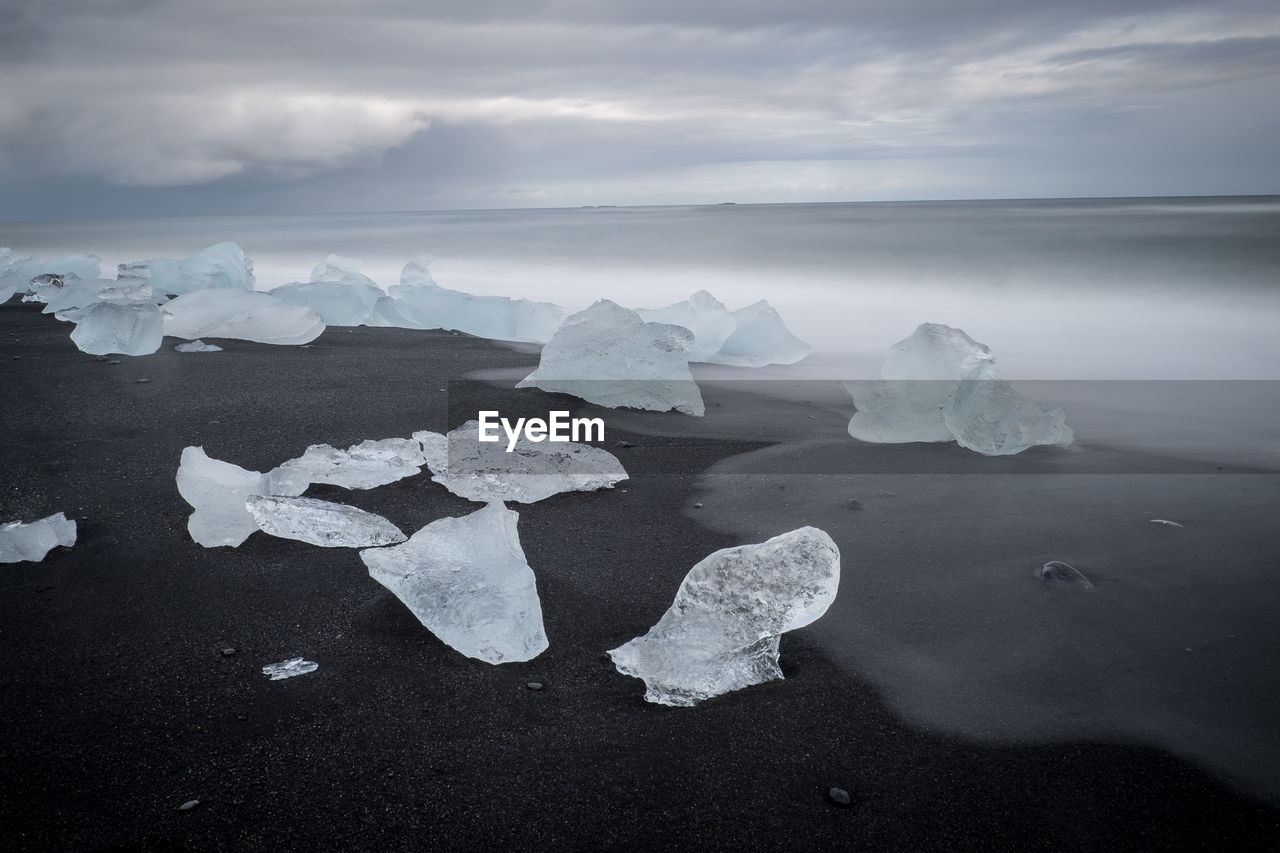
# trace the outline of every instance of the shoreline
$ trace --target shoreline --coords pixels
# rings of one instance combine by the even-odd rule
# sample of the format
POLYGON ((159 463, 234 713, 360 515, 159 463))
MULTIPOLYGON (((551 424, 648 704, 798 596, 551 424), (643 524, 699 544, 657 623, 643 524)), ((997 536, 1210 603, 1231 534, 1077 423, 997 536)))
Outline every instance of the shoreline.
MULTIPOLYGON (((64 324, 13 301, 0 307, 0 357, 7 368, 0 419, 0 521, 66 512, 80 527, 76 546, 4 568, 0 597, 5 614, 0 717, 0 823, 9 849, 364 849, 521 847, 727 849, 848 848, 1247 849, 1280 844, 1280 807, 1245 796, 1191 764, 1155 747, 1075 742, 1046 745, 986 745, 917 728, 894 715, 871 682, 834 662, 811 626, 781 639, 785 678, 679 710, 645 704, 641 682, 618 674, 603 652, 645 632, 666 608, 687 570, 709 552, 744 540, 709 528, 685 508, 700 497, 700 475, 724 460, 771 446, 777 437, 656 436, 610 424, 606 444, 633 476, 612 490, 561 495, 517 509, 521 542, 536 575, 551 647, 531 662, 493 666, 465 658, 433 637, 390 593, 368 577, 354 549, 323 549, 256 533, 237 549, 201 549, 185 533, 188 508, 173 483, 182 446, 202 445, 212 457, 261 472, 321 442, 340 446, 447 426, 447 383, 473 371, 529 366, 532 356, 465 335, 392 329, 330 328, 307 349, 229 341, 221 354, 176 354, 168 338, 159 353, 110 365, 74 349, 64 324), (300 655, 320 664, 310 675, 269 683, 260 666, 300 655), (851 791, 853 806, 841 809, 826 798, 832 785, 851 791)), ((365 492, 313 485, 306 494, 375 511, 410 532, 437 518, 479 509, 419 476, 365 492)), ((857 596, 856 573, 848 573, 840 596, 857 596)))

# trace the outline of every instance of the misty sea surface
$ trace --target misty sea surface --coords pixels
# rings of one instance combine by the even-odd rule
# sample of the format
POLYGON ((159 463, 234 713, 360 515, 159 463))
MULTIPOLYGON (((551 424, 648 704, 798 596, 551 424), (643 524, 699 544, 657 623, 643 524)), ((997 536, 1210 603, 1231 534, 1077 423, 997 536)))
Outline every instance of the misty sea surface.
MULTIPOLYGON (((742 437, 768 433, 778 444, 719 463, 700 484, 698 521, 751 542, 808 523, 832 532, 843 554, 842 589, 830 613, 807 630, 833 659, 876 684, 889 704, 914 724, 992 741, 1117 740, 1165 747, 1261 798, 1280 799, 1280 496, 1280 197, 1255 197, 744 205, 255 216, 0 224, 0 245, 45 259, 84 251, 101 256, 107 276, 123 261, 184 257, 220 241, 236 241, 253 261, 259 290, 303 280, 330 253, 363 260, 363 272, 387 288, 410 258, 429 252, 434 279, 444 288, 557 302, 570 314, 604 296, 628 307, 659 308, 705 288, 733 310, 766 298, 814 353, 785 369, 695 368, 703 387, 760 377, 759 394, 805 407, 796 424, 787 405, 764 404, 742 414, 742 437), (843 430, 853 406, 837 380, 875 378, 887 348, 925 321, 956 326, 991 348, 1003 374, 1044 407, 1063 406, 1077 442, 1067 451, 1038 448, 1017 461, 990 460, 990 473, 972 473, 969 451, 928 445, 909 470, 862 474, 833 462, 854 443, 843 430), (1035 573, 1048 560, 1065 560, 1091 579, 1092 589, 1050 588, 1035 573)), ((736 427, 710 410, 694 433, 732 435, 736 427)), ((611 423, 643 433, 647 419, 620 411, 611 423)))

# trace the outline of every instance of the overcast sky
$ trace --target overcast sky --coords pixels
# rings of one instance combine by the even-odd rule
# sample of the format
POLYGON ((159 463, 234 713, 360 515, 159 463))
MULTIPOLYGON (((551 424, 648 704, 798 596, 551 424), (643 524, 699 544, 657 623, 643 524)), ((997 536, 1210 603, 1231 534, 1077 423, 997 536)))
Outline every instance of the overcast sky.
POLYGON ((447 0, 0 0, 0 219, 25 219, 259 212, 400 210, 620 204, 1261 193, 1280 193, 1280 4, 1272 0, 1202 3, 1161 0, 635 0, 447 0))

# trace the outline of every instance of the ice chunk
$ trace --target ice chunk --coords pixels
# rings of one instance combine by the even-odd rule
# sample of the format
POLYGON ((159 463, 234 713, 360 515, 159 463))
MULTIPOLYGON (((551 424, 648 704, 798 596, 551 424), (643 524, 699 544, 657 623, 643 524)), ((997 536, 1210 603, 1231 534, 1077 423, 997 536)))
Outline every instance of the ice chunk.
POLYGON ((824 614, 836 596, 840 572, 840 552, 826 532, 805 526, 762 543, 718 550, 695 565, 683 581, 672 605, 647 633, 609 652, 619 672, 645 680, 647 701, 668 705, 689 706, 716 695, 782 677, 778 663, 779 635, 809 624, 824 614))
POLYGON ((741 366, 761 366, 771 364, 787 365, 795 363, 806 357, 811 350, 810 346, 792 334, 786 327, 777 311, 765 299, 731 313, 737 326, 717 352, 708 359, 711 363, 741 366))
POLYGON ((159 349, 163 339, 164 323, 160 308, 151 302, 139 303, 121 303, 103 301, 89 307, 70 334, 71 339, 82 352, 98 355, 115 353, 133 356, 147 355, 159 349))
POLYGON ((305 478, 290 470, 279 468, 264 474, 208 457, 202 447, 189 446, 183 450, 176 478, 179 494, 194 508, 187 525, 193 540, 204 547, 237 546, 259 528, 245 504, 251 495, 299 495, 309 486, 305 478))
POLYGON ((43 560, 49 551, 56 546, 70 547, 75 544, 77 532, 75 521, 66 519, 63 511, 28 524, 16 521, 0 525, 0 563, 12 563, 24 561, 38 562, 43 560))
POLYGON ((1093 585, 1084 574, 1074 567, 1067 563, 1055 560, 1044 563, 1039 573, 1040 582, 1047 585, 1077 586, 1088 589, 1093 588, 1093 585))
POLYGON ((269 676, 272 681, 284 679, 313 672, 318 669, 318 664, 300 657, 262 666, 262 673, 269 676))
POLYGON ((1182 528, 1186 526, 1176 521, 1165 519, 1150 519, 1150 523, 1158 524, 1175 527, 1182 528))
POLYGON ((10 248, 0 248, 0 304, 6 301, 20 288, 25 290, 33 278, 41 274, 40 263, 33 258, 17 258, 10 248))
POLYGON ((292 345, 308 343, 320 335, 326 326, 320 316, 310 308, 291 304, 267 293, 220 289, 206 289, 184 294, 165 304, 162 310, 166 313, 164 329, 166 335, 190 339, 207 337, 241 339, 269 344, 292 345))
POLYGON ((246 505, 259 529, 273 536, 301 541, 324 547, 353 547, 366 548, 405 542, 406 536, 385 518, 358 508, 313 498, 250 495, 246 500, 246 505))
POLYGON ((636 309, 636 313, 645 321, 681 326, 693 332, 695 342, 688 355, 689 362, 709 362, 737 328, 737 322, 724 305, 708 292, 703 290, 695 293, 687 300, 659 309, 636 309))
POLYGON ((272 289, 268 292, 290 303, 309 307, 322 317, 327 325, 342 326, 353 326, 366 323, 374 306, 386 294, 373 281, 359 272, 360 261, 331 254, 326 260, 313 269, 310 283, 296 282, 272 289))
POLYGON ((174 347, 176 351, 185 353, 200 352, 217 352, 222 351, 222 348, 215 345, 210 345, 205 343, 201 340, 196 340, 187 343, 179 344, 174 347))
POLYGON ((95 279, 101 277, 101 260, 98 256, 89 254, 76 254, 40 263, 40 273, 65 277, 69 275, 82 279, 95 279))
POLYGON ((101 292, 116 283, 105 279, 90 279, 84 280, 73 277, 63 277, 61 286, 49 283, 39 288, 35 295, 36 300, 46 303, 41 313, 54 314, 76 308, 87 308, 102 301, 101 292))
POLYGON ((118 265, 117 279, 123 281, 147 281, 157 293, 182 294, 210 288, 252 291, 255 283, 252 261, 245 256, 240 246, 232 242, 224 242, 209 247, 181 261, 169 259, 154 259, 118 265))
POLYGON ((1016 392, 1000 375, 990 349, 956 328, 926 322, 889 350, 878 382, 845 382, 857 410, 847 427, 851 437, 876 443, 957 441, 960 445, 985 455, 1009 455, 1039 444, 1068 445, 1074 438, 1061 409, 1046 413, 1016 392))
POLYGON ((517 532, 518 514, 496 501, 465 517, 440 519, 425 526, 402 545, 360 552, 371 576, 398 597, 434 635, 464 655, 495 664, 532 659, 548 647, 534 573, 526 561, 517 532))
POLYGON ((569 491, 591 491, 607 488, 628 477, 621 463, 608 451, 577 442, 530 442, 522 436, 511 451, 507 453, 508 439, 499 428, 500 441, 482 443, 478 438, 478 422, 472 420, 441 438, 446 443, 442 452, 439 444, 432 440, 434 449, 428 461, 434 474, 433 479, 461 497, 477 502, 506 501, 532 503, 558 493, 569 491))
POLYGON ((343 451, 326 444, 310 445, 302 456, 283 463, 280 467, 297 470, 312 483, 328 483, 351 489, 369 489, 418 474, 425 461, 421 445, 417 439, 390 438, 379 440, 367 440, 343 451))
POLYGON ((606 407, 627 407, 660 411, 675 410, 698 416, 704 415, 704 402, 688 368, 688 353, 694 342, 693 334, 683 327, 657 323, 647 323, 635 312, 604 299, 565 320, 550 342, 543 348, 538 368, 516 387, 535 386, 547 391, 567 393, 606 407))
POLYGON ((1045 413, 1036 404, 1021 395, 1006 381, 1000 379, 994 363, 987 362, 980 365, 961 382, 942 412, 944 424, 961 446, 988 456, 1016 454, 1036 445, 1069 446, 1073 440, 1073 432, 1065 424, 1065 414, 1061 408, 1045 413))

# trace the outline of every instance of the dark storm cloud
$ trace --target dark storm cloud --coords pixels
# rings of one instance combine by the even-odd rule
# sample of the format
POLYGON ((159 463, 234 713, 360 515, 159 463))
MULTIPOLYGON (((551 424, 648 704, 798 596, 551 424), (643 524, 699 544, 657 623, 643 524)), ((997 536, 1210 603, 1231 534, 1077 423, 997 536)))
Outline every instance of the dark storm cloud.
POLYGON ((1060 2, 1045 0, 926 0, 914 3, 835 0, 610 3, 563 0, 460 2, 288 0, 284 2, 139 0, 23 0, 0 5, 0 216, 19 218, 110 208, 124 214, 213 209, 363 209, 540 203, 675 202, 726 195, 742 200, 1045 195, 1185 192, 1191 183, 1225 192, 1278 190, 1275 156, 1250 141, 1276 128, 1280 110, 1254 81, 1274 84, 1280 64, 1280 13, 1273 3, 1196 4, 1158 0, 1060 2), (1199 147, 1162 144, 1180 124, 1199 147), (1197 115, 1215 116, 1211 134, 1197 115))

